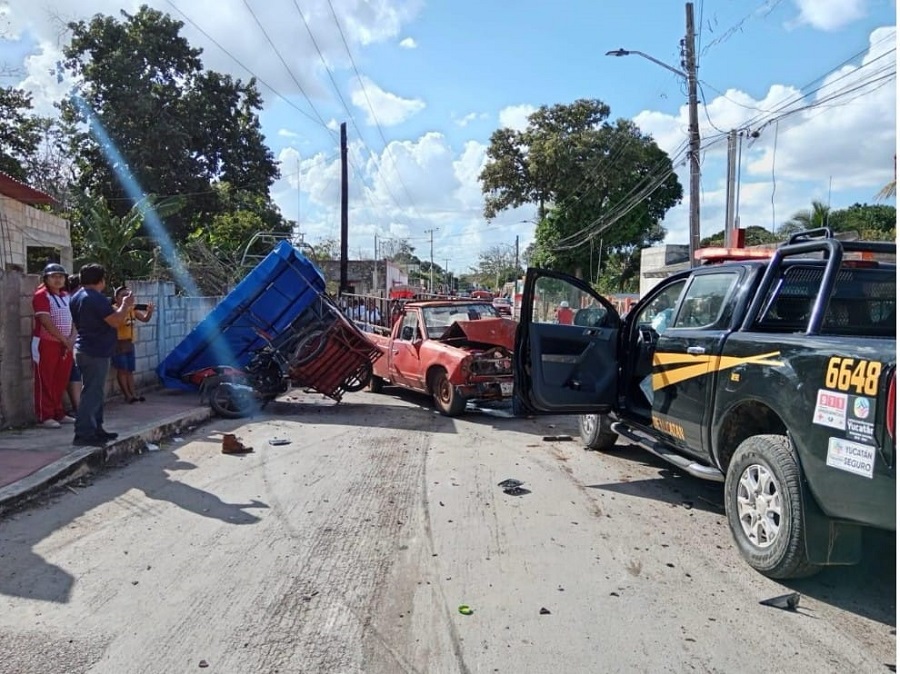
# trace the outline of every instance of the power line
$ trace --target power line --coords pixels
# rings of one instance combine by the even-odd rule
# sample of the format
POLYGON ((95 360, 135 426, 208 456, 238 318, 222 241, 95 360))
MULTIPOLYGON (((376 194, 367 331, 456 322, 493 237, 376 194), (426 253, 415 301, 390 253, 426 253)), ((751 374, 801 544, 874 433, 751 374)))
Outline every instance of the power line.
POLYGON ((391 159, 397 173, 397 177, 412 207, 415 211, 415 203, 404 181, 389 145, 370 99, 368 95, 367 88, 357 67, 348 43, 333 5, 332 0, 327 0, 334 22, 338 29, 341 38, 362 91, 379 134, 384 144, 385 152, 391 159))
MULTIPOLYGON (((282 94, 265 80, 259 76, 232 53, 222 45, 173 2, 173 0, 166 0, 184 19, 209 40, 250 75, 271 91, 276 96, 310 120, 314 122, 319 126, 321 121, 315 118, 282 94)), ((327 125, 322 125, 333 139, 334 131, 329 129, 327 125)))
MULTIPOLYGON (((735 24, 729 28, 720 36, 710 41, 699 55, 704 56, 712 47, 725 42, 738 32, 742 32, 744 24, 753 17, 764 13, 763 18, 767 18, 783 0, 765 0, 761 5, 742 18, 735 24)), ((702 9, 701 11, 701 29, 702 27, 702 9)))
POLYGON ((283 57, 247 0, 243 0, 243 3, 251 15, 275 53, 287 71, 289 75, 322 125, 328 127, 327 123, 318 111, 305 91, 302 85, 294 74, 293 71, 283 57))

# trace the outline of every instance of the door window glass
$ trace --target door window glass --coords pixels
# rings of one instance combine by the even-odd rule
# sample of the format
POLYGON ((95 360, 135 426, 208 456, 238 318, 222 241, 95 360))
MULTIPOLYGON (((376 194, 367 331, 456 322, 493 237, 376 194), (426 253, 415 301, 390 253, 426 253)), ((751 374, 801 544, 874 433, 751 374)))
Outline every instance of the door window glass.
POLYGON ((712 326, 717 322, 725 305, 725 301, 738 277, 734 272, 699 275, 694 277, 688 289, 672 328, 692 328, 712 326))
POLYGON ((551 323, 573 325, 585 327, 613 327, 617 319, 611 315, 606 307, 589 293, 568 283, 564 280, 550 277, 539 277, 535 284, 532 323, 551 323))
POLYGON ((412 341, 417 338, 418 328, 417 312, 412 311, 405 314, 401 324, 400 335, 400 339, 406 341, 412 341))
POLYGON ((678 300, 686 284, 686 280, 681 280, 667 286, 658 292, 655 297, 652 297, 641 311, 637 319, 637 325, 649 326, 659 333, 671 326, 674 312, 677 307, 678 300))

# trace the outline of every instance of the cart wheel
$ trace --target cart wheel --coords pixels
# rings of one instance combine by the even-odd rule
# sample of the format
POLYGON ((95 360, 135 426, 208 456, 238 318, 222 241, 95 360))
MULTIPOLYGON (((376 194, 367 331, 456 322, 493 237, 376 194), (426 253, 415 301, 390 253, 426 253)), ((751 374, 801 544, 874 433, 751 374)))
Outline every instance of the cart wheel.
POLYGON ((344 383, 343 389, 347 392, 356 392, 360 391, 368 385, 372 379, 372 366, 371 362, 366 361, 360 370, 344 383))
POLYGON ((216 386, 211 392, 209 398, 210 407, 216 414, 224 418, 235 419, 248 416, 252 413, 254 406, 252 394, 237 388, 231 383, 224 382, 216 386))
POLYGON ((327 335, 325 330, 320 329, 316 329, 303 337, 297 345, 294 351, 291 363, 293 367, 301 366, 314 360, 324 349, 327 343, 327 335))

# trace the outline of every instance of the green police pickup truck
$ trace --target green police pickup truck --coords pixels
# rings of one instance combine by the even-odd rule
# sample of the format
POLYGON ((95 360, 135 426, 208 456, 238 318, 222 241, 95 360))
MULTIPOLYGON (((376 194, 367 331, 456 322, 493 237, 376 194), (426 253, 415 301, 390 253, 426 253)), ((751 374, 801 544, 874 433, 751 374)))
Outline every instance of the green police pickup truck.
POLYGON ((724 483, 727 521, 741 554, 753 568, 774 579, 810 576, 825 565, 856 563, 860 558, 863 527, 896 530, 895 461, 896 276, 894 243, 840 242, 826 229, 795 234, 787 244, 765 254, 749 250, 737 259, 697 267, 662 280, 622 319, 611 304, 582 281, 556 271, 528 269, 515 348, 516 406, 532 413, 579 414, 582 439, 590 449, 610 449, 621 435, 692 475, 724 483), (564 299, 576 310, 572 325, 555 324, 552 310, 564 299))

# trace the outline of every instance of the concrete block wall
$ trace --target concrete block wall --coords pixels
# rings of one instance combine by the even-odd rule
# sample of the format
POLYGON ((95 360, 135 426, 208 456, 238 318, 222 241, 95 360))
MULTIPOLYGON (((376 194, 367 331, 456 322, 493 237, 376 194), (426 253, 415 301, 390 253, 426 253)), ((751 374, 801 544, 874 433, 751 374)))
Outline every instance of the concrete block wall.
MULTIPOLYGON (((32 296, 40 280, 37 276, 14 272, 0 272, 0 429, 33 423, 33 378, 30 345, 33 325, 32 296)), ((172 282, 134 281, 126 284, 132 289, 139 303, 154 302, 156 309, 149 323, 136 322, 136 364, 135 379, 138 389, 144 389, 157 385, 158 379, 155 371, 158 364, 218 303, 220 297, 187 297, 178 295, 172 282)), ((107 385, 107 397, 121 395, 115 383, 115 373, 111 369, 107 385)))
POLYGON ((4 220, 4 231, 8 245, 4 241, 4 246, 0 254, 4 267, 9 264, 15 265, 24 270, 26 266, 27 246, 55 247, 60 250, 60 261, 67 269, 71 269, 73 262, 73 255, 68 221, 46 211, 40 210, 0 194, 0 211, 4 220))

